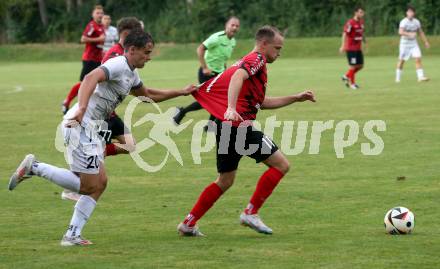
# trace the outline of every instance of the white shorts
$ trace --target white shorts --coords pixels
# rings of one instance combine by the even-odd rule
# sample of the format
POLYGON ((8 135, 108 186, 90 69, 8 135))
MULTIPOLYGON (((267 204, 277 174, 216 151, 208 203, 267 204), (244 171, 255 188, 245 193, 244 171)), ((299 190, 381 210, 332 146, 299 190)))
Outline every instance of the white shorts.
POLYGON ((64 121, 62 127, 64 142, 66 149, 66 161, 68 162, 71 171, 88 174, 98 174, 100 164, 104 162, 104 157, 105 143, 96 131, 90 131, 81 126, 78 126, 74 128, 68 128, 64 127, 64 121))
POLYGON ((399 59, 407 61, 408 60, 412 57, 413 58, 421 58, 422 55, 419 47, 418 44, 414 44, 416 45, 400 45, 399 50, 399 59))

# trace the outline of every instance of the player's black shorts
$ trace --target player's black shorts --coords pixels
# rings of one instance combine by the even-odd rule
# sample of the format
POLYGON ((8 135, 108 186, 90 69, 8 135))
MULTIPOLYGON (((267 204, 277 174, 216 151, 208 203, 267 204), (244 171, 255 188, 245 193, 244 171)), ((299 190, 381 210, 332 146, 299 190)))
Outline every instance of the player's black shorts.
POLYGON ((83 80, 85 76, 86 75, 101 65, 101 63, 100 62, 90 61, 82 61, 83 66, 81 72, 80 77, 80 81, 84 81, 83 80))
POLYGON ((219 173, 229 172, 237 169, 240 159, 244 156, 248 156, 254 159, 258 163, 264 161, 277 151, 278 149, 277 145, 268 137, 262 132, 251 126, 243 127, 236 127, 232 126, 227 123, 222 123, 218 120, 216 120, 217 128, 216 140, 217 148, 217 169, 219 173))
POLYGON ((104 121, 107 123, 107 126, 103 125, 99 133, 100 136, 105 140, 106 144, 110 144, 112 139, 116 138, 118 136, 130 133, 129 129, 127 128, 122 120, 118 115, 114 114, 108 119, 104 121))
POLYGON ((364 59, 363 54, 361 50, 357 51, 347 51, 346 53, 349 66, 350 65, 363 65, 364 63, 364 59))
POLYGON ((203 69, 200 67, 198 71, 198 76, 199 82, 200 84, 207 81, 212 78, 218 75, 218 73, 213 72, 209 75, 205 75, 203 72, 203 69))

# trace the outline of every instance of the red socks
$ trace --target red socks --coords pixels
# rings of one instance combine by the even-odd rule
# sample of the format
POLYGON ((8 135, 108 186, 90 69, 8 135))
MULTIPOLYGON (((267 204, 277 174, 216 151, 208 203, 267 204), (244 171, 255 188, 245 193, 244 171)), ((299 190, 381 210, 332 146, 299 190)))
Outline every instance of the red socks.
POLYGON ((183 223, 191 227, 195 225, 198 220, 207 212, 220 197, 223 193, 220 187, 215 183, 211 183, 211 184, 207 186, 201 194, 199 198, 190 213, 185 219, 183 223))
POLYGON ((351 68, 347 71, 346 76, 346 77, 350 79, 349 80, 353 85, 355 82, 355 74, 357 71, 357 69, 351 68))
MULTIPOLYGON (((280 181, 284 174, 275 168, 271 167, 261 176, 257 184, 256 189, 245 211, 246 214, 257 214, 259 210, 266 200, 271 194, 280 181)), ((196 223, 214 204, 220 197, 224 193, 216 183, 212 183, 207 186, 200 196, 190 213, 188 214, 183 223, 189 225, 187 226, 193 227, 196 223)))
POLYGON ((260 178, 259 182, 257 184, 256 189, 245 211, 246 214, 257 214, 259 210, 265 201, 271 194, 284 175, 284 174, 274 167, 270 167, 260 178))
POLYGON ((115 144, 111 143, 113 144, 107 144, 106 147, 106 154, 105 154, 106 156, 117 155, 117 152, 115 144))
POLYGON ((346 75, 347 79, 348 77, 350 81, 352 84, 355 84, 355 74, 361 69, 357 68, 350 68, 345 75, 346 75))
POLYGON ((80 89, 81 82, 79 82, 75 84, 71 89, 63 104, 68 107, 70 106, 70 104, 74 98, 78 95, 79 87, 80 89))

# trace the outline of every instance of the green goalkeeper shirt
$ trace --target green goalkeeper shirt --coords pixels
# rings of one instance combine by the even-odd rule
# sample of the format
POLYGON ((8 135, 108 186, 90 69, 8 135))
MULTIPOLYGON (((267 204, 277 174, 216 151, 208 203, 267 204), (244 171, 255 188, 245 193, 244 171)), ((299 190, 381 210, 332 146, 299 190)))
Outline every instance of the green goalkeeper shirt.
POLYGON ((224 30, 211 35, 208 39, 206 39, 203 43, 207 50, 205 51, 204 58, 207 64, 208 68, 217 73, 223 72, 227 68, 225 68, 227 60, 231 57, 232 52, 236 44, 235 38, 228 38, 224 30))

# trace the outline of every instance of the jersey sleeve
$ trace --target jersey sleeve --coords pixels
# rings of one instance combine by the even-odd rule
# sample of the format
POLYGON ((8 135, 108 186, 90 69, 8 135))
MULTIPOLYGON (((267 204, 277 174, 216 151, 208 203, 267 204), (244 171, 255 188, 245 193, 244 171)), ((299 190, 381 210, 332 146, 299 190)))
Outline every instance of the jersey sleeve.
POLYGON ((402 20, 401 20, 399 24, 399 28, 405 28, 406 24, 406 20, 404 19, 402 20))
POLYGON ((254 75, 265 66, 266 61, 264 57, 260 54, 258 53, 254 53, 245 57, 242 62, 240 68, 244 69, 249 75, 249 76, 253 76, 254 75))
POLYGON ((212 35, 202 43, 208 50, 213 48, 217 46, 218 45, 220 41, 218 35, 216 34, 214 34, 212 35))
POLYGON ((137 89, 143 86, 143 82, 141 80, 137 71, 137 70, 134 71, 135 75, 135 79, 133 83, 132 89, 137 89))
POLYGON ((422 26, 421 28, 421 24, 419 20, 416 20, 417 27, 418 27, 417 31, 421 30, 422 26))
POLYGON ((106 76, 106 80, 113 80, 121 76, 124 70, 125 61, 126 60, 122 57, 118 58, 114 58, 107 61, 99 67, 103 70, 106 76))
POLYGON ((343 31, 346 33, 350 33, 352 28, 351 21, 350 20, 345 23, 344 27, 343 31))
POLYGON ((93 25, 92 23, 88 23, 85 28, 82 35, 85 36, 89 37, 93 35, 91 34, 93 34, 95 30, 93 25))

